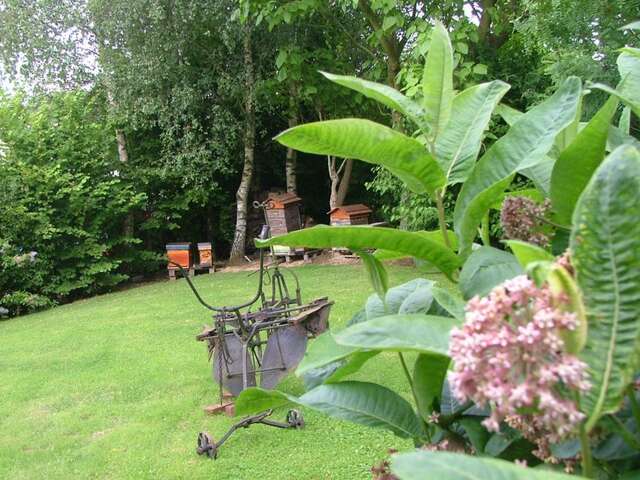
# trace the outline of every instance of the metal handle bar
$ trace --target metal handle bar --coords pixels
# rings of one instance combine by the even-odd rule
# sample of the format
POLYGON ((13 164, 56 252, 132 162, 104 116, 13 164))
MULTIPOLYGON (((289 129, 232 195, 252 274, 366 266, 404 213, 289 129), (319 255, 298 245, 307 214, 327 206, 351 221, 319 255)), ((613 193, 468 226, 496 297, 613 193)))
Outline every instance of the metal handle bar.
POLYGON ((205 308, 217 312, 224 312, 235 311, 249 306, 253 304, 261 298, 263 287, 262 287, 264 271, 263 273, 264 254, 262 248, 260 251, 260 265, 258 285, 258 290, 253 299, 241 305, 220 307, 212 306, 203 299, 195 287, 190 279, 187 271, 179 264, 170 260, 168 263, 176 266, 181 272, 197 299, 205 308))
MULTIPOLYGON (((253 299, 243 304, 235 306, 216 307, 205 302, 191 281, 188 274, 180 264, 169 260, 169 264, 176 265, 183 275, 197 299, 204 307, 210 310, 218 312, 233 312, 249 306, 255 303, 261 298, 263 290, 264 264, 264 250, 260 248, 259 261, 259 277, 258 290, 253 299)), ((263 225, 259 238, 262 240, 269 238, 269 229, 268 225, 263 225)))

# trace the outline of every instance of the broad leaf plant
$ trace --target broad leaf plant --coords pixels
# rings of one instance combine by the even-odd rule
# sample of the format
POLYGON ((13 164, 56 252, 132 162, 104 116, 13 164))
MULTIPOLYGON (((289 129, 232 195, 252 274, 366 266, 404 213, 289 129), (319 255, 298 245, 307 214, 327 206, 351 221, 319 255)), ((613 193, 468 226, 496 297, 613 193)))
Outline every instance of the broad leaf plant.
POLYGON ((248 388, 237 400, 237 414, 246 414, 293 402, 339 418, 374 427, 383 427, 421 447, 449 438, 458 440, 477 456, 419 450, 392 458, 392 471, 400 479, 426 478, 427 474, 448 479, 567 478, 565 474, 523 468, 504 461, 519 458, 535 462, 529 442, 508 426, 497 433, 487 431, 481 424, 492 406, 456 402, 447 379, 453 364, 449 355, 449 331, 465 322, 465 302, 475 296, 483 297, 503 281, 525 274, 570 299, 565 307, 575 314, 579 326, 563 338, 566 348, 587 364, 591 388, 576 400, 585 419, 574 437, 552 448, 557 459, 579 456, 581 475, 614 477, 640 464, 640 407, 633 387, 640 364, 640 153, 638 141, 628 134, 631 114, 640 115, 640 49, 625 48, 618 60, 621 81, 615 89, 601 84, 584 87, 577 77, 568 77, 549 98, 524 113, 499 104, 510 86, 498 79, 456 92, 453 85, 454 60, 450 40, 444 25, 435 24, 422 80, 422 101, 416 101, 387 86, 352 77, 323 73, 326 78, 401 113, 417 132, 412 136, 365 119, 351 118, 311 123, 287 130, 275 138, 280 144, 308 153, 351 158, 385 167, 412 191, 432 197, 440 212, 440 229, 434 232, 412 232, 380 227, 313 227, 257 243, 262 246, 348 247, 361 255, 376 291, 344 329, 324 333, 311 346, 296 373, 304 379, 308 391, 299 397, 276 391, 248 388), (521 194, 551 201, 552 218, 548 221, 558 238, 566 238, 575 275, 558 266, 550 249, 517 240, 505 242, 509 252, 490 245, 487 230, 489 212, 508 195, 519 195, 511 186, 516 175, 526 176, 536 188, 521 194), (379 384, 347 379, 380 352, 395 352, 411 388, 411 401, 379 384), (389 289, 383 260, 410 256, 433 265, 458 286, 452 290, 421 278, 389 289), (611 95, 589 122, 581 122, 581 101, 595 87, 611 95), (480 154, 492 114, 499 113, 511 128, 480 154), (462 184, 455 205, 453 225, 446 225, 443 202, 444 193, 454 184, 462 184), (613 124, 621 103, 623 108, 618 125, 613 124))

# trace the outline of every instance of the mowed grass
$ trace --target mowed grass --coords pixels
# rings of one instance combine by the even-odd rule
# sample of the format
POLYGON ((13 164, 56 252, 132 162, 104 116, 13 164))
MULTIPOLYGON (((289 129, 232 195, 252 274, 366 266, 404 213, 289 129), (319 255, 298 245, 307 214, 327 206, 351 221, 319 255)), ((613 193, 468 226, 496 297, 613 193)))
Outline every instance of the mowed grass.
MULTIPOLYGON (((21 318, 0 322, 0 479, 138 478, 233 479, 346 479, 370 478, 369 467, 386 456, 387 448, 408 449, 412 445, 384 431, 358 426, 303 409, 307 427, 303 430, 279 430, 260 425, 238 431, 223 447, 216 462, 195 454, 197 432, 206 430, 219 439, 235 420, 222 416, 205 416, 203 407, 218 400, 217 386, 212 381, 204 343, 195 342, 195 336, 211 317, 196 301, 184 280, 173 282, 159 282, 77 302, 21 318)), ((304 301, 325 295, 336 301, 330 320, 333 327, 341 327, 372 293, 362 266, 309 266, 295 269, 301 280, 304 301)), ((196 276, 195 284, 212 304, 233 304, 250 299, 255 291, 257 277, 240 272, 196 276)), ((384 354, 373 359, 355 378, 383 383, 410 397, 408 386, 394 354, 384 354)), ((390 278, 392 286, 422 275, 408 267, 390 267, 390 278)), ((277 388, 292 394, 303 393, 302 381, 292 376, 284 380, 277 388)), ((285 418, 286 408, 274 412, 277 419, 285 418)))

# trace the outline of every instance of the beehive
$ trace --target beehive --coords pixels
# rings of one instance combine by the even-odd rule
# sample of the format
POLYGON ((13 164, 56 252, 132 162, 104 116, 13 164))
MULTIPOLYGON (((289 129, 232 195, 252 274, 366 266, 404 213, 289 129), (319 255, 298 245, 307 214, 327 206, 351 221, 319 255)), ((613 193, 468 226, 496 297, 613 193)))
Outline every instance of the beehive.
POLYGON ((199 256, 199 268, 211 268, 213 265, 213 259, 212 244, 208 242, 203 242, 197 244, 199 256))
MULTIPOLYGON (((190 249, 191 245, 189 242, 182 242, 180 243, 171 243, 166 245, 167 256, 168 256, 170 262, 174 262, 178 264, 184 269, 188 269, 192 268, 192 262, 190 249)), ((179 267, 169 262, 167 268, 170 270, 175 270, 179 267)))
POLYGON ((346 205, 333 208, 328 212, 330 217, 330 222, 332 226, 353 225, 365 225, 369 224, 369 215, 372 211, 369 207, 363 204, 356 204, 352 205, 346 205))
POLYGON ((169 261, 167 265, 170 280, 175 280, 176 276, 176 271, 178 271, 178 267, 170 262, 174 262, 176 263, 185 270, 187 270, 190 276, 194 276, 194 267, 191 254, 191 243, 187 242, 181 242, 179 243, 171 243, 166 245, 167 256, 169 261))
POLYGON ((274 236, 285 234, 289 232, 301 229, 302 227, 300 208, 301 204, 301 199, 294 194, 290 193, 285 193, 281 194, 269 194, 266 211, 267 220, 271 230, 271 235, 274 236))

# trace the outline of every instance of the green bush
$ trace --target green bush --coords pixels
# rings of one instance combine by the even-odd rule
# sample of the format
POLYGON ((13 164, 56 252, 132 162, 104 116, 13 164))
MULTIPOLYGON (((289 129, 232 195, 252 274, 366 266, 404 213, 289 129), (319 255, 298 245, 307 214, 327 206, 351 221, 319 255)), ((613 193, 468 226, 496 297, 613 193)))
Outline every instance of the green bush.
POLYGON ((23 313, 80 296, 102 291, 128 278, 121 270, 123 262, 131 257, 130 246, 138 241, 125 235, 123 225, 128 214, 143 204, 145 196, 121 178, 113 133, 97 100, 87 93, 68 93, 27 100, 19 96, 3 102, 0 108, 0 130, 5 147, 0 159, 0 227, 0 305, 9 309, 11 314, 23 313), (15 261, 26 252, 38 252, 34 262, 15 261))

